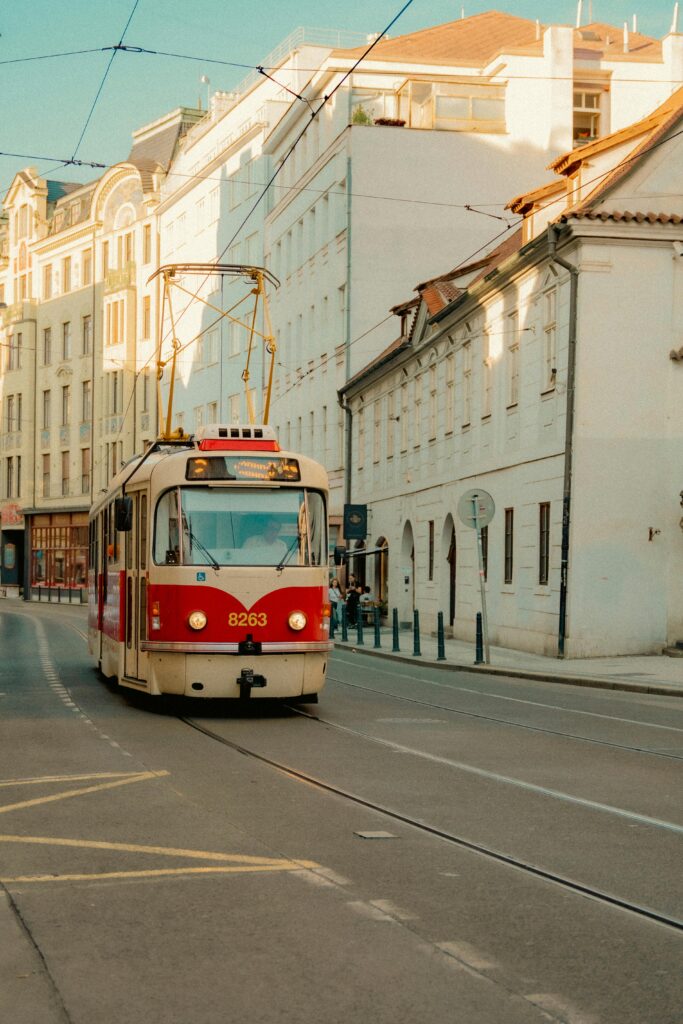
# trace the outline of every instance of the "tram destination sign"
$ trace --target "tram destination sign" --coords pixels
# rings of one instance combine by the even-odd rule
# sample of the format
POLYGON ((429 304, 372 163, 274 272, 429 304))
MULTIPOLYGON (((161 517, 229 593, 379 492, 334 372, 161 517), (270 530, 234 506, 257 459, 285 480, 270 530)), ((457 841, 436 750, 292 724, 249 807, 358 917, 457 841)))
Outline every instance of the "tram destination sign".
POLYGON ((284 457, 276 458, 269 456, 223 456, 193 457, 187 460, 186 480, 286 482, 298 482, 301 478, 298 460, 284 457))

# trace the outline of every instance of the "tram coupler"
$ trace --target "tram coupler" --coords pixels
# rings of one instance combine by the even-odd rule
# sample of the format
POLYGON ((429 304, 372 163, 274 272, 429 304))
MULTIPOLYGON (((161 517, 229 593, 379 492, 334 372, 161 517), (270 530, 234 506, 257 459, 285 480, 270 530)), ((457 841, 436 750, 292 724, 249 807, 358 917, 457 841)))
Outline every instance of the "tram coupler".
POLYGON ((266 686, 266 678, 261 675, 255 675, 253 669, 246 668, 241 671, 240 677, 236 680, 240 690, 240 700, 249 700, 252 688, 262 688, 266 686))

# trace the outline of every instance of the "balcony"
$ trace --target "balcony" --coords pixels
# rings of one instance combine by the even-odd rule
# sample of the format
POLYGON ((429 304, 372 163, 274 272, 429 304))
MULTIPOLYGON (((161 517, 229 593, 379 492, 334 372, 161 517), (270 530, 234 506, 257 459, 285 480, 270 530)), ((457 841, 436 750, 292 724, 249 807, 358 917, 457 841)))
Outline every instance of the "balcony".
POLYGON ((24 300, 7 307, 3 312, 3 322, 6 327, 26 321, 35 319, 37 315, 38 303, 32 300, 24 300))
POLYGON ((105 293, 108 294, 126 289, 135 287, 136 281, 136 264, 133 260, 125 264, 123 268, 108 270, 105 276, 105 293))

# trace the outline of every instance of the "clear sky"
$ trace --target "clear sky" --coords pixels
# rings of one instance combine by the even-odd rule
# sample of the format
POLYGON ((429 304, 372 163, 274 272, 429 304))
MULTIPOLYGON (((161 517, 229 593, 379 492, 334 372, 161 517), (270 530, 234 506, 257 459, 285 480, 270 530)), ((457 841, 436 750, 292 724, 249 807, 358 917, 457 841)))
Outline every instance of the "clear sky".
MULTIPOLYGON (((297 26, 340 29, 365 34, 381 31, 401 8, 404 0, 346 0, 336 5, 312 0, 138 0, 124 44, 200 57, 197 61, 121 52, 117 53, 80 146, 79 141, 112 52, 101 52, 6 64, 21 58, 115 45, 120 39, 136 0, 5 0, 0 16, 0 88, 2 115, 0 122, 0 152, 57 158, 53 161, 0 156, 0 189, 3 195, 17 170, 32 163, 44 174, 60 159, 73 157, 110 164, 125 159, 129 151, 131 131, 179 105, 196 106, 200 95, 206 104, 207 86, 199 82, 202 75, 209 76, 211 90, 231 90, 249 70, 209 64, 210 58, 252 65, 263 63, 269 52, 297 26)), ((394 36, 459 18, 463 5, 467 16, 494 9, 545 22, 575 23, 577 0, 464 0, 415 0, 390 32, 394 36)), ((639 31, 662 38, 672 21, 673 0, 583 0, 584 24, 592 7, 593 19, 619 26, 637 14, 639 31)), ((101 171, 70 167, 53 173, 57 179, 87 181, 100 175, 101 171)))

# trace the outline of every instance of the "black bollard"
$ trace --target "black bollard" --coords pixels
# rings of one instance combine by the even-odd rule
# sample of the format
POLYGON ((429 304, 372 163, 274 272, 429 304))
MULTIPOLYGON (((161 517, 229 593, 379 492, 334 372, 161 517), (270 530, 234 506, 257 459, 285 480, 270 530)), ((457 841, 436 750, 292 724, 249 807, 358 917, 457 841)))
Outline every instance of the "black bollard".
POLYGON ((335 605, 331 606, 330 624, 330 628, 329 633, 330 639, 334 639, 336 631, 336 616, 335 605))
POLYGON ((348 626, 347 609, 345 603, 341 609, 341 636, 342 642, 348 642, 348 626))
POLYGON ((414 608, 413 617, 413 656, 421 656, 419 624, 419 611, 414 608))
POLYGON ((392 652, 396 653, 400 651, 399 640, 399 629, 398 612, 397 608, 393 608, 392 613, 392 652))
POLYGON ((380 630, 380 609, 376 606, 373 611, 374 637, 374 648, 377 649, 381 647, 380 630))
POLYGON ((445 642, 444 627, 443 612, 439 611, 437 618, 437 661, 446 660, 445 651, 445 642))
POLYGON ((478 612, 476 615, 476 642, 475 665, 484 664, 483 645, 482 614, 478 612))
POLYGON ((362 606, 359 605, 357 611, 356 627, 357 635, 357 646, 364 646, 363 616, 362 606))

